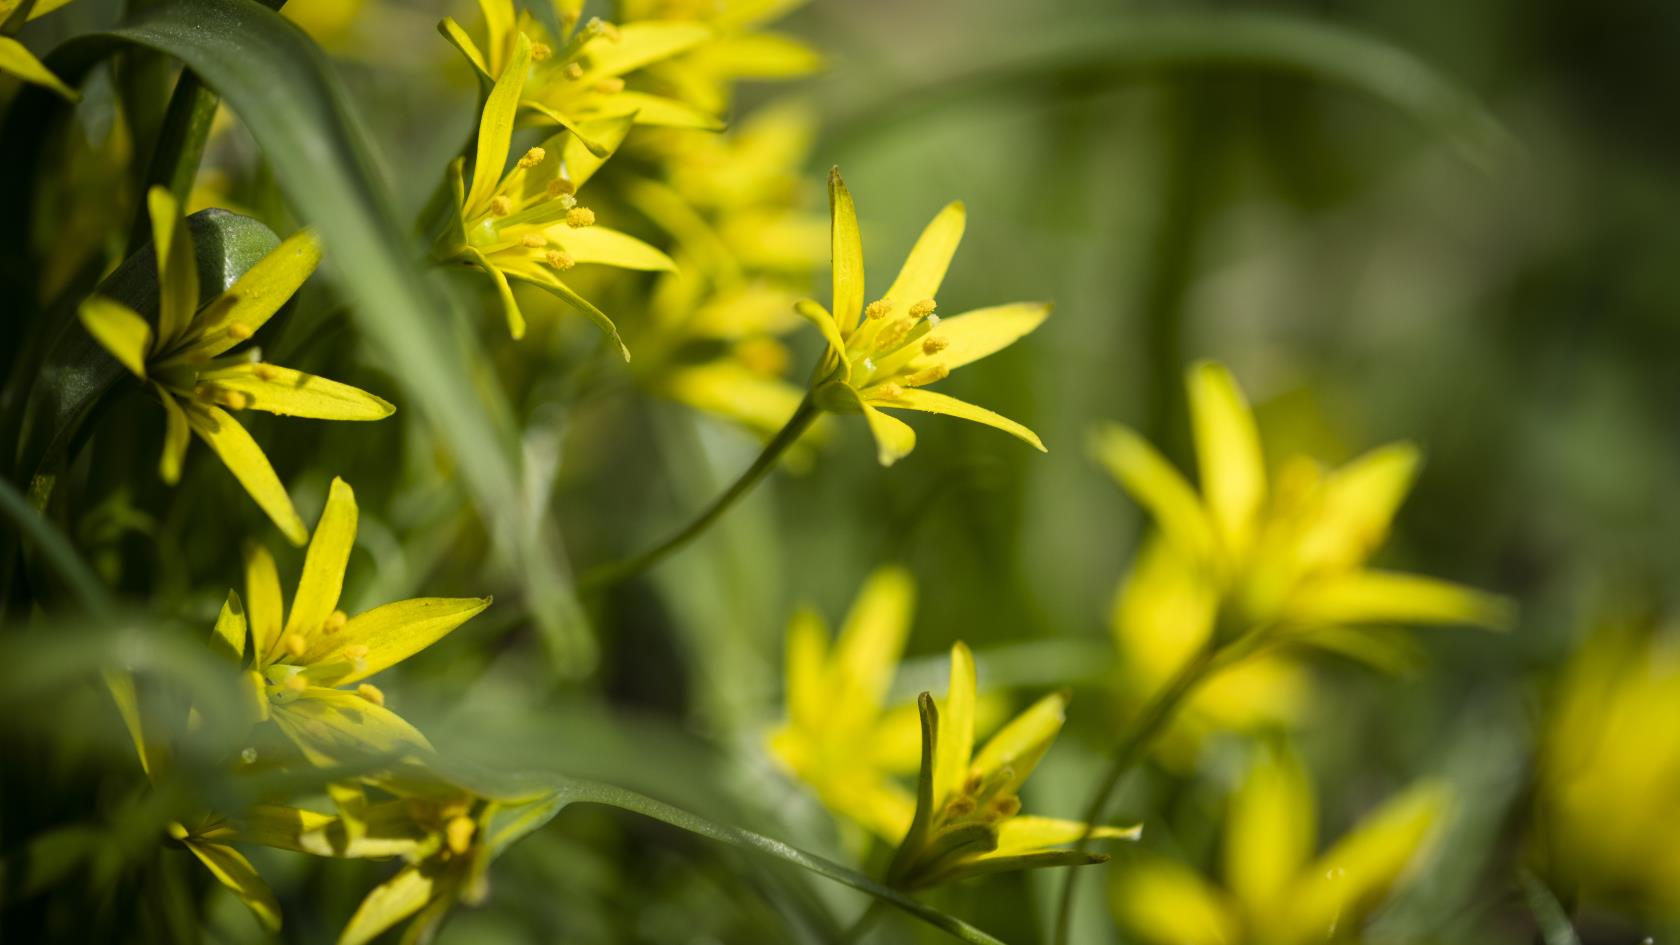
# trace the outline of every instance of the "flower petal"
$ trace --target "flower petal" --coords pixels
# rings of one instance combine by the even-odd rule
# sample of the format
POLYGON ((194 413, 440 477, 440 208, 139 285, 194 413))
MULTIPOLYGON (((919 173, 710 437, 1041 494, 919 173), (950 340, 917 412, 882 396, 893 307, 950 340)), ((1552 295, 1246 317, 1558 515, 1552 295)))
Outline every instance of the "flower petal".
POLYGON ((1432 624, 1465 624, 1507 630, 1514 621, 1514 607, 1507 599, 1449 582, 1423 576, 1375 570, 1364 570, 1330 577, 1310 583, 1296 592, 1286 605, 1286 615, 1290 622, 1327 625, 1385 623, 1432 624))
POLYGON ((675 20, 650 20, 619 25, 617 37, 602 36, 585 44, 584 54, 589 65, 585 73, 578 81, 585 84, 603 78, 620 76, 657 61, 669 58, 703 43, 712 36, 712 29, 700 23, 675 20))
POLYGON ((108 352, 137 377, 143 380, 147 377, 146 364, 153 338, 152 328, 143 317, 121 303, 103 296, 95 295, 83 300, 78 311, 79 319, 90 335, 108 352))
POLYGON ((670 271, 675 269, 675 264, 665 253, 639 239, 609 228, 598 226, 576 228, 560 225, 548 228, 547 233, 552 242, 556 242, 578 263, 592 263, 645 271, 670 271))
POLYGON ((20 42, 8 36, 0 36, 0 73, 11 75, 28 82, 46 87, 72 102, 79 101, 79 93, 61 81, 20 42))
POLYGON ((160 295, 157 335, 157 349, 163 351, 170 350, 188 327, 198 306, 198 288, 197 267, 191 240, 180 206, 168 188, 154 185, 147 193, 147 202, 153 230, 153 245, 157 264, 160 295))
POLYGON ((1088 827, 1086 822, 1028 815, 1018 815, 1006 819, 998 825, 998 845, 992 852, 985 854, 983 858, 996 858, 1016 856, 1074 843, 1086 838, 1136 840, 1141 836, 1141 827, 1118 828, 1107 826, 1088 827))
POLYGON ((820 615, 807 608, 800 608, 789 623, 785 646, 785 701, 790 725, 805 732, 822 729, 831 701, 826 664, 829 634, 820 615))
POLYGON ((155 392, 164 408, 166 419, 164 444, 160 460, 160 476, 166 484, 175 485, 179 480, 184 458, 190 443, 191 429, 186 413, 173 394, 160 385, 153 385, 155 392))
POLYGON ((431 745, 419 731, 393 712, 353 692, 326 687, 309 687, 296 694, 290 701, 274 703, 271 716, 287 737, 316 765, 363 764, 380 757, 432 752, 431 745))
POLYGON ((1042 698, 1012 720, 990 738, 973 759, 972 769, 986 775, 1007 768, 1012 769, 1011 777, 1001 782, 999 793, 1015 793, 1031 773, 1058 735, 1065 719, 1067 697, 1059 692, 1042 698))
POLYGON ((1291 887, 1316 849, 1316 806, 1311 785, 1298 757, 1284 746, 1264 746, 1231 800, 1225 823, 1224 868, 1227 884, 1238 901, 1254 915, 1267 915, 1281 902, 1288 902, 1291 887))
POLYGON ((352 487, 336 476, 331 484, 325 506, 310 539, 301 576, 281 639, 295 634, 308 644, 312 644, 323 632, 323 625, 337 608, 349 556, 354 545, 357 529, 358 511, 352 487))
POLYGON ((270 932, 276 932, 281 926, 280 907, 272 892, 246 857, 230 845, 187 839, 182 842, 209 870, 220 883, 238 896, 256 917, 261 925, 270 932))
POLYGON ((247 621, 241 600, 237 592, 230 590, 225 600, 213 630, 212 641, 213 647, 237 661, 243 659, 247 634, 247 621))
POLYGON ((253 654, 260 665, 268 662, 280 638, 283 619, 283 598, 274 558, 264 546, 252 543, 245 548, 246 612, 253 641, 253 654))
POLYGON ((566 177, 576 188, 581 189, 595 173, 620 146, 634 123, 634 116, 628 115, 578 123, 569 129, 558 155, 566 177))
POLYGON ((471 247, 463 247, 462 252, 476 263, 477 267, 490 276, 495 286, 504 311, 511 337, 516 340, 522 338, 526 329, 526 322, 514 296, 504 272, 490 261, 484 254, 471 247))
POLYGON ((438 29, 445 39, 460 52, 479 75, 485 78, 492 78, 489 66, 478 46, 453 17, 446 17, 438 24, 438 29))
POLYGON ((1190 411, 1203 500, 1231 556, 1242 556, 1253 543, 1267 489, 1265 468, 1260 439, 1253 413, 1231 373, 1221 364, 1203 360, 1191 366, 1187 378, 1190 411))
POLYGON ((289 237, 250 268, 225 292, 203 310, 191 332, 193 340, 188 347, 196 353, 214 357, 234 347, 264 325, 290 299, 316 270, 323 250, 312 230, 302 230, 289 237), (237 324, 240 328, 230 332, 230 327, 237 324))
POLYGON ((959 641, 951 647, 950 679, 947 697, 939 716, 939 730, 935 746, 933 796, 934 804, 939 805, 967 782, 974 743, 974 722, 977 679, 973 655, 965 643, 959 641))
POLYGON ((883 466, 891 466, 914 449, 916 438, 914 431, 906 424, 864 402, 862 409, 877 445, 879 463, 883 466))
POLYGON ((966 207, 961 201, 955 201, 943 208, 925 228, 912 248, 895 280, 886 293, 896 312, 903 312, 918 301, 935 297, 964 233, 966 221, 966 207))
POLYGON ((794 310, 817 327, 827 342, 831 350, 849 370, 849 363, 845 353, 845 343, 841 336, 838 325, 834 317, 815 300, 803 299, 795 303, 794 310))
POLYGON ((432 861, 425 860, 405 867, 388 880, 376 887, 365 897, 339 936, 338 945, 363 945, 418 912, 439 895, 439 869, 432 861))
POLYGON ((516 33, 512 56, 500 72, 484 106, 479 125, 472 181, 462 213, 465 218, 475 217, 486 211, 501 177, 509 149, 515 121, 530 59, 530 41, 521 33, 516 33))
POLYGON ((1047 451, 1041 440, 1033 431, 1021 424, 994 412, 941 393, 920 388, 904 388, 892 399, 872 398, 870 402, 879 407, 895 409, 908 409, 956 417, 989 426, 1007 432, 1041 451, 1047 451))
POLYGON ((1336 928, 1355 927, 1403 878, 1426 850, 1449 809, 1451 798, 1446 786, 1427 781, 1390 800, 1364 820, 1303 872, 1292 894, 1281 901, 1288 903, 1287 915, 1296 940, 1324 937, 1336 928))
POLYGON ((591 96, 592 118, 633 117, 635 124, 652 126, 710 131, 722 131, 726 125, 715 116, 678 100, 642 92, 625 90, 608 95, 591 96))
POLYGON ((355 616, 337 634, 316 637, 302 660, 306 663, 315 663, 332 658, 346 646, 362 646, 367 648, 366 656, 354 661, 355 670, 330 682, 337 686, 354 683, 396 664, 431 645, 489 606, 492 598, 418 598, 386 604, 355 616))
POLYGON ((520 270, 506 270, 507 275, 540 287, 564 301, 583 314, 615 344, 626 363, 631 359, 631 355, 612 319, 565 283, 544 270, 534 268, 530 271, 520 270))
POLYGON ((913 365, 919 366, 937 363, 953 370, 999 351, 1039 327, 1050 314, 1051 306, 1046 303, 1015 303, 975 310, 941 320, 930 334, 940 337, 948 345, 936 354, 919 356, 913 365))
POLYGON ((1123 923, 1146 941, 1160 945, 1230 945, 1243 940, 1240 918, 1221 893, 1195 872, 1180 864, 1162 859, 1152 859, 1145 864, 1129 868, 1116 879, 1112 897, 1114 911, 1123 923))
POLYGON ((1311 521, 1298 540, 1295 554, 1302 573, 1323 569, 1355 567, 1363 563, 1386 538, 1392 520, 1414 482, 1423 457, 1415 444, 1402 442, 1376 448, 1329 474, 1319 491, 1319 499, 1311 521))
POLYGON ((214 405, 192 404, 185 407, 188 421, 194 432, 211 447, 248 493, 293 544, 302 546, 308 539, 308 531, 264 453, 244 428, 222 409, 214 405))
POLYGON ((1194 562, 1207 563, 1212 561, 1217 547, 1213 527, 1201 502, 1186 480, 1153 446, 1131 429, 1111 424, 1099 429, 1093 440, 1094 453, 1123 487, 1150 512, 1166 539, 1194 562))
POLYGON ((828 182, 831 217, 832 287, 832 312, 842 337, 848 337, 856 325, 861 314, 865 295, 865 277, 861 236, 854 202, 836 166, 830 172, 828 182))
POLYGON ((853 717, 862 722, 870 722, 878 715, 904 649, 915 604, 916 586, 907 571, 896 566, 881 567, 869 575, 846 617, 832 651, 826 710, 834 720, 853 717))
POLYGON ((246 363, 204 372, 199 377, 200 382, 247 395, 251 399, 247 409, 260 410, 280 415, 329 420, 354 421, 378 420, 391 415, 396 408, 379 397, 345 384, 276 365, 246 363))

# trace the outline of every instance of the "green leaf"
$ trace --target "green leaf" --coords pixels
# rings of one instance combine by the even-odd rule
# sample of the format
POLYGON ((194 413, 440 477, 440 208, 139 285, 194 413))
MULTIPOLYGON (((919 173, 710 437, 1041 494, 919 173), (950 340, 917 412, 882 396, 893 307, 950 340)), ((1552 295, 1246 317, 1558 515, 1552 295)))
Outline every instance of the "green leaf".
POLYGON ((1518 871, 1517 880, 1526 901, 1538 927, 1545 945, 1581 945, 1581 941, 1570 922, 1568 914, 1547 885, 1533 872, 1525 868, 1518 871))

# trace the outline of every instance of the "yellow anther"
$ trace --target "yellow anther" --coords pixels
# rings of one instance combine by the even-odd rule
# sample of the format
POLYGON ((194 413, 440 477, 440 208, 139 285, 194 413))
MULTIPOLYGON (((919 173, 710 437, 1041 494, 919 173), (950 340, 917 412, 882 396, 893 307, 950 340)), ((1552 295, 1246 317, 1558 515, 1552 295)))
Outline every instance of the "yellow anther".
POLYGON ((308 649, 307 641, 300 635, 296 633, 285 634, 282 643, 283 648, 294 658, 301 658, 308 649))
POLYGON ((890 351, 898 346, 913 326, 913 322, 906 318, 901 318, 887 325, 876 336, 875 347, 878 352, 890 351))
POLYGON ((512 202, 507 196, 497 196, 492 199, 490 206, 491 213, 496 216, 507 216, 512 212, 513 208, 512 202))
POLYGON ((567 253, 561 250, 551 250, 545 256, 546 262, 551 266, 562 271, 572 269, 576 261, 567 253))
POLYGON ((602 20, 595 20, 598 25, 598 32, 610 41, 615 43, 621 41, 621 34, 618 28, 612 23, 602 20))
POLYGON ((369 683, 362 683, 357 687, 356 692, 360 697, 378 706, 384 707, 385 703, 385 698, 383 692, 377 687, 369 683))
POLYGON ((903 378, 904 385, 910 387, 920 387, 935 383, 949 376, 950 369, 942 364, 936 364, 923 369, 903 378))
POLYGON ((542 62, 552 57, 553 51, 552 47, 544 43, 533 43, 531 47, 530 54, 532 61, 537 62, 542 62))
POLYGON ((947 802, 946 809, 948 817, 954 819, 968 816, 974 812, 976 804, 972 798, 965 795, 954 798, 947 802))
POLYGON ((902 396, 904 391, 900 385, 890 382, 879 384, 876 390, 876 395, 881 398, 889 400, 896 399, 902 396))
POLYGON ((625 82, 622 78, 614 77, 608 77, 597 81, 594 86, 595 91, 604 94, 611 95, 619 93, 623 91, 625 87, 625 82))
POLYGON ((250 394, 240 391, 226 391, 222 397, 222 401, 231 408, 237 410, 243 410, 250 407, 254 399, 250 394))
POLYGON ((525 169, 529 169, 534 167, 541 163, 546 158, 546 151, 540 147, 530 147, 518 161, 518 166, 525 169))
POLYGON ((308 680, 301 674, 296 674, 286 678, 282 685, 288 690, 294 692, 300 692, 308 688, 308 680))
POLYGON ((915 303, 910 307, 909 313, 912 317, 921 318, 931 314, 936 310, 937 304, 935 300, 931 298, 927 298, 915 303))
POLYGON ((369 647, 364 644, 353 644, 344 647, 341 652, 343 657, 353 662, 361 661, 366 658, 369 652, 369 647))
POLYGON ((323 632, 327 634, 335 634, 343 630, 349 619, 343 610, 334 610, 324 621, 322 627, 323 632))
POLYGON ((264 363, 259 363, 254 365, 253 372, 259 379, 266 381, 272 381, 278 378, 280 373, 274 366, 264 363))
POLYGON ((521 243, 525 246, 531 248, 541 248, 548 245, 548 241, 546 237, 538 233, 528 233, 521 238, 521 243))
POLYGON ((249 326, 241 322, 233 322, 228 324, 226 331, 229 336, 241 341, 249 339, 254 333, 253 329, 249 326))
POLYGON ((464 816, 457 816, 449 821, 445 828, 446 841, 449 849, 457 855, 463 855, 470 849, 473 836, 476 830, 476 824, 471 818, 464 816))
POLYGON ((563 178, 556 178, 546 185, 546 192, 549 197, 556 197, 562 195, 568 195, 576 192, 575 186, 570 180, 563 178))
POLYGON ((962 792, 971 795, 977 793, 981 788, 983 781, 982 777, 977 773, 970 775, 963 785, 962 792))
POLYGON ((572 62, 565 67, 564 72, 567 79, 575 81, 581 78, 585 72, 583 68, 578 62, 572 62))
POLYGON ((220 389, 215 385, 207 383, 200 383, 194 387, 194 395, 197 400, 204 403, 214 403, 220 395, 220 389))
POLYGON ((921 348, 923 352, 928 355, 933 355, 942 351, 948 347, 950 343, 948 339, 942 336, 934 335, 929 335, 923 339, 921 348))
POLYGON ((872 319, 879 319, 884 317, 890 313, 892 305, 889 298, 881 298, 868 304, 865 308, 864 312, 866 317, 872 319))
POLYGON ((992 811, 1000 819, 1006 819, 1019 813, 1022 803, 1017 795, 1008 795, 993 799, 991 805, 992 811))
POLYGON ((584 207, 574 207, 568 211, 564 221, 569 227, 578 228, 590 226, 595 223, 595 214, 591 209, 584 207))

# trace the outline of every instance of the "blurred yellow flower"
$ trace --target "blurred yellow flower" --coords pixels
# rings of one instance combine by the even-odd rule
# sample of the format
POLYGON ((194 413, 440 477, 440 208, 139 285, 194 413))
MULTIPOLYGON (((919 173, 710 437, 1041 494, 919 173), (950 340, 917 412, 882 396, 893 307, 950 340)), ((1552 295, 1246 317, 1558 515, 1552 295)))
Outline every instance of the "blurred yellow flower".
MULTIPOLYGON (((1096 456, 1154 518, 1159 532, 1147 540, 1116 601, 1112 625, 1133 694, 1147 698, 1214 643, 1250 636, 1269 645, 1311 644, 1380 662, 1392 657, 1394 647, 1370 628, 1395 624, 1471 624, 1500 628, 1511 623, 1511 606, 1501 598, 1433 578, 1367 568, 1366 560, 1379 548, 1418 468, 1419 452, 1409 443, 1378 448, 1340 468, 1328 471, 1306 456, 1289 459, 1269 486, 1256 421, 1233 377, 1221 364, 1200 361, 1188 371, 1189 400, 1201 493, 1135 431, 1115 425, 1098 432, 1096 456)), ((1264 651, 1214 675, 1191 700, 1193 725, 1238 726, 1291 719, 1304 698, 1304 679, 1297 665, 1264 651)))
POLYGON ((358 509, 350 486, 335 478, 307 551, 304 566, 289 612, 285 609, 274 559, 262 546, 252 546, 246 558, 246 597, 231 593, 215 628, 219 645, 243 664, 256 718, 272 721, 312 764, 345 764, 372 756, 431 751, 425 736, 385 706, 383 692, 364 680, 436 642, 490 605, 490 598, 420 598, 385 604, 350 618, 337 606, 357 528, 358 509))
POLYGON ((912 451, 916 442, 913 429, 884 410, 909 410, 948 415, 988 425, 1012 434, 1042 451, 1045 446, 1031 430, 992 411, 925 389, 958 368, 1002 349, 1038 327, 1050 313, 1045 303, 1016 303, 977 310, 942 320, 937 314, 935 296, 962 235, 966 212, 961 202, 947 205, 924 230, 886 294, 866 306, 862 243, 853 200, 836 167, 829 175, 832 254, 832 314, 815 300, 802 300, 795 309, 819 328, 830 346, 813 377, 812 391, 816 404, 828 412, 863 413, 877 442, 879 462, 889 466, 912 451))
POLYGON ((1594 635, 1566 670, 1544 734, 1540 757, 1539 840, 1531 853, 1550 882, 1568 897, 1622 906, 1644 914, 1680 917, 1680 710, 1680 650, 1673 641, 1624 627, 1609 627, 1594 635))
POLYGON ((731 102, 734 83, 744 80, 787 80, 817 73, 825 65, 821 54, 797 38, 762 28, 805 4, 809 0, 630 0, 622 5, 626 21, 657 20, 704 22, 713 32, 710 39, 681 54, 652 64, 647 70, 651 77, 672 91, 673 96, 709 114, 724 114, 731 102))
MULTIPOLYGON (((0 35, 0 73, 51 89, 71 101, 77 101, 80 95, 61 81, 21 43, 9 36, 0 35)), ((27 20, 33 20, 66 4, 70 0, 37 0, 27 13, 27 20)), ((22 4, 22 0, 0 0, 0 23, 7 21, 22 4)))
POLYGON ((919 699, 922 732, 920 773, 915 811, 887 873, 887 883, 902 888, 919 888, 995 872, 1103 862, 1108 857, 1065 847, 1085 839, 1137 839, 1139 828, 1092 827, 1082 822, 1022 814, 1018 792, 1059 733, 1064 721, 1067 696, 1059 693, 1044 697, 1005 725, 975 752, 976 669, 968 647, 960 642, 952 647, 949 690, 943 709, 936 708, 932 695, 924 692, 919 699))
POLYGON ((191 434, 196 434, 210 446, 256 502, 295 545, 307 541, 307 530, 263 451, 226 410, 256 409, 283 415, 332 420, 377 420, 392 414, 393 406, 361 389, 262 361, 256 348, 230 356, 225 353, 251 338, 311 275, 320 259, 320 245, 310 231, 295 233, 241 276, 228 290, 200 307, 197 265, 190 234, 178 204, 167 188, 155 187, 148 195, 160 292, 155 328, 145 317, 117 301, 97 295, 82 302, 79 318, 92 337, 138 378, 148 383, 163 405, 167 420, 160 470, 165 482, 177 483, 191 434))
POLYGON ((440 259, 475 266, 491 276, 497 288, 512 336, 522 337, 526 323, 509 284, 510 279, 541 287, 585 314, 613 339, 628 361, 629 353, 609 316, 569 287, 558 275, 580 264, 593 263, 638 270, 669 270, 674 265, 664 253, 628 235, 596 225, 594 212, 577 203, 576 193, 616 149, 631 125, 629 116, 588 123, 585 129, 604 148, 599 155, 584 146, 580 132, 563 132, 526 151, 504 175, 522 83, 533 46, 519 34, 508 68, 496 82, 485 104, 479 126, 471 187, 467 189, 462 178, 464 161, 457 159, 449 171, 459 212, 439 239, 434 251, 440 259))
POLYGON ((695 22, 649 21, 616 26, 595 17, 579 26, 577 5, 556 3, 558 38, 527 10, 517 9, 514 0, 480 0, 488 37, 481 48, 453 18, 443 19, 438 28, 484 79, 499 82, 510 75, 520 83, 515 94, 518 109, 536 116, 537 121, 572 130, 591 151, 603 157, 612 147, 581 125, 606 119, 622 119, 645 125, 716 130, 723 127, 717 116, 677 100, 627 87, 626 77, 652 64, 690 50, 710 39, 711 30, 695 22), (529 44, 528 55, 519 51, 529 44))
POLYGON ((1308 775, 1292 751, 1282 746, 1264 747, 1231 800, 1225 823, 1221 889, 1181 863, 1157 857, 1138 858, 1115 873, 1111 900, 1118 919, 1142 939, 1163 945, 1293 945, 1356 938, 1359 925, 1378 907, 1424 857, 1449 806, 1449 792, 1439 784, 1424 782, 1385 803, 1317 858, 1317 809, 1308 775))

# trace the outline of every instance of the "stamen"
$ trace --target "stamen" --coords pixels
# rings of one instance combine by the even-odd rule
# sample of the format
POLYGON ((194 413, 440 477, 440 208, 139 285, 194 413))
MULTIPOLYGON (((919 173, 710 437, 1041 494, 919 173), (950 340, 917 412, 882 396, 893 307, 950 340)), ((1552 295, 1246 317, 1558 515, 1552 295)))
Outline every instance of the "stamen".
POLYGON ((904 390, 899 384, 889 382, 877 385, 876 393, 880 398, 890 400, 900 398, 903 394, 904 390))
POLYGON ((572 194, 576 192, 576 187, 570 180, 563 178, 557 178, 550 181, 546 186, 546 192, 549 197, 555 197, 564 194, 572 194))
POLYGON ((470 848, 473 835, 476 829, 476 824, 471 818, 464 816, 457 816, 449 821, 445 828, 446 841, 449 849, 457 855, 464 855, 470 848))
POLYGON ((348 618, 344 611, 335 609, 323 623, 322 629, 325 634, 334 634, 342 630, 347 623, 348 618))
POLYGON ((567 253, 561 250, 551 250, 545 256, 546 261, 550 266, 563 271, 571 269, 575 266, 575 260, 567 253))
POLYGON ((507 196, 497 196, 492 199, 490 207, 492 215, 500 217, 509 215, 512 211, 512 202, 507 196))
POLYGON ((548 245, 548 241, 545 236, 537 233, 530 233, 522 236, 521 241, 524 246, 532 248, 541 248, 548 245))
POLYGON ((296 633, 291 633, 286 635, 282 641, 283 648, 294 658, 301 658, 308 649, 307 641, 300 635, 296 633))
POLYGON ((876 351, 890 351, 900 343, 914 326, 914 322, 907 318, 901 318, 889 324, 878 333, 875 343, 876 351))
POLYGON ((230 322, 226 328, 226 333, 230 336, 241 341, 249 339, 254 333, 251 327, 241 322, 230 322))
POLYGON ((194 395, 197 400, 204 403, 214 403, 219 395, 219 389, 214 384, 206 383, 199 383, 194 389, 194 395))
POLYGON ((364 644, 353 644, 344 647, 341 652, 344 657, 353 662, 358 662, 365 659, 369 652, 369 647, 364 644))
POLYGON ((368 683, 362 683, 356 688, 356 693, 365 700, 382 707, 386 704, 384 695, 380 689, 372 684, 368 683))
POLYGON ((530 53, 532 61, 537 62, 541 62, 550 58, 553 53, 552 47, 544 43, 534 43, 531 47, 530 53))
POLYGON ((1018 814, 1022 806, 1019 797, 1015 795, 1008 795, 993 799, 991 806, 992 810, 1000 819, 1007 819, 1018 814))
POLYGON ((583 67, 578 62, 572 62, 565 67, 564 72, 567 79, 575 81, 581 78, 584 73, 583 67))
POLYGON ((930 315, 935 311, 937 304, 935 300, 931 298, 927 298, 917 302, 912 305, 909 310, 909 314, 915 318, 921 318, 930 315))
POLYGON ((622 78, 614 77, 608 77, 600 80, 595 83, 594 90, 600 93, 610 95, 617 94, 625 90, 625 82, 622 78))
POLYGON ((903 378, 904 385, 910 387, 920 387, 935 383, 949 376, 950 369, 942 364, 936 364, 923 369, 903 378))
POLYGON ((978 792, 983 782, 982 776, 978 773, 974 773, 966 780, 962 789, 964 793, 972 795, 978 792))
POLYGON ((964 795, 949 800, 946 805, 946 813, 949 818, 954 819, 968 816, 974 812, 976 804, 973 798, 964 795))
POLYGON ((560 195, 558 199, 562 207, 568 211, 578 206, 577 198, 572 193, 568 192, 560 195))
POLYGON ((890 313, 892 305, 890 299, 884 297, 875 301, 869 303, 865 308, 864 312, 866 317, 872 319, 879 319, 884 317, 890 313))
POLYGON ((266 381, 272 381, 278 378, 280 373, 274 366, 264 363, 257 363, 253 369, 253 373, 260 379, 266 381))
POLYGON ((922 350, 924 354, 931 355, 937 354, 947 348, 950 343, 948 338, 942 336, 932 335, 925 337, 922 343, 922 350))
POLYGON ((619 42, 622 38, 619 30, 613 23, 597 18, 592 18, 591 25, 598 34, 615 43, 619 42))
POLYGON ((222 397, 222 401, 229 407, 236 410, 243 410, 250 407, 254 399, 250 394, 240 391, 226 391, 222 397))
POLYGON ((595 213, 587 207, 574 207, 568 211, 565 220, 568 227, 576 228, 586 227, 595 224, 595 213))
POLYGON ((545 149, 538 147, 530 147, 517 163, 520 168, 529 169, 534 167, 541 163, 545 159, 546 155, 545 149))

